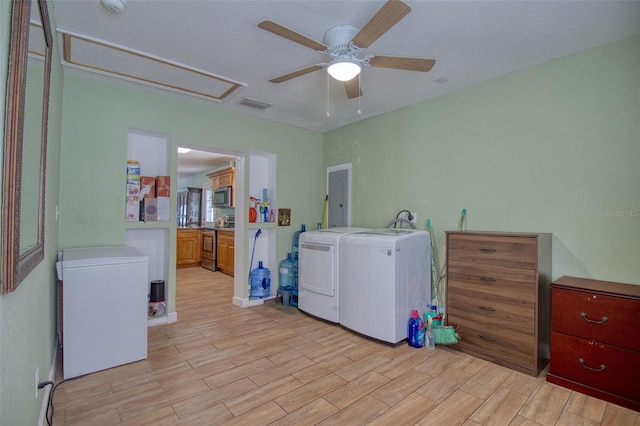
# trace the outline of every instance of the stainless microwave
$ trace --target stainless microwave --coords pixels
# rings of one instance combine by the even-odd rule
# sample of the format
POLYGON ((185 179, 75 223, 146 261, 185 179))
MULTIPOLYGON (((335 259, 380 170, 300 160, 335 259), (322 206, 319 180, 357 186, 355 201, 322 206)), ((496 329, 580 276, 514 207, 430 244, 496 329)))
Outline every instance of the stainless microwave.
POLYGON ((232 207, 232 186, 227 186, 229 187, 224 187, 213 190, 213 203, 214 207, 219 208, 223 208, 232 207))

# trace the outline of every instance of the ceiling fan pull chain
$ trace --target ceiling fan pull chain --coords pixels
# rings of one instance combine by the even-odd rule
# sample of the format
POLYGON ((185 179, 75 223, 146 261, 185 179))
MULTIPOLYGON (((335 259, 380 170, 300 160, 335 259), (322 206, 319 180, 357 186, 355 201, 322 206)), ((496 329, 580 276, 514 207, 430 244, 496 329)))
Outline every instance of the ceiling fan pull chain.
MULTIPOLYGON (((358 104, 359 102, 358 108, 358 112, 357 110, 358 115, 360 115, 362 114, 361 105, 361 100, 362 96, 358 96, 358 104)), ((361 73, 359 73, 358 76, 358 93, 361 93, 361 73)))
POLYGON ((327 89, 327 98, 326 113, 327 117, 330 117, 329 107, 330 103, 329 94, 329 86, 330 82, 329 75, 330 74, 326 73, 327 83, 326 85, 327 89))

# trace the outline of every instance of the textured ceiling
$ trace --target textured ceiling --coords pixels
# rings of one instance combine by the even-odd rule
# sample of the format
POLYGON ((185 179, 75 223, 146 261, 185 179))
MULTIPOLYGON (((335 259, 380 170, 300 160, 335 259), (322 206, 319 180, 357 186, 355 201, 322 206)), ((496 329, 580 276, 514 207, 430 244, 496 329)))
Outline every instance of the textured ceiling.
POLYGON ((208 172, 225 167, 235 164, 236 157, 223 154, 224 153, 213 152, 198 150, 192 150, 186 153, 178 153, 178 180, 208 172))
MULTIPOLYGON (((118 14, 106 10, 99 0, 50 0, 63 49, 62 33, 70 33, 118 46, 218 76, 240 84, 240 88, 220 103, 212 102, 216 107, 317 131, 326 131, 369 117, 385 113, 524 68, 640 33, 640 1, 440 1, 406 0, 412 11, 364 52, 370 54, 431 58, 437 61, 433 69, 427 73, 364 67, 361 78, 363 97, 348 100, 342 84, 328 78, 325 69, 278 84, 267 82, 271 78, 327 61, 327 56, 258 28, 259 21, 272 20, 321 43, 326 30, 337 24, 349 24, 361 27, 381 8, 385 1, 277 0, 250 1, 246 0, 128 0, 125 10, 118 14), (273 105, 260 111, 239 103, 245 96, 273 105)), ((172 70, 144 67, 148 79, 157 81, 172 70)), ((172 81, 190 79, 177 66, 172 81)), ((95 50, 96 61, 105 59, 99 48, 95 50)), ((106 67, 124 67, 120 60, 106 67)), ((91 48, 84 55, 91 56, 91 48)))

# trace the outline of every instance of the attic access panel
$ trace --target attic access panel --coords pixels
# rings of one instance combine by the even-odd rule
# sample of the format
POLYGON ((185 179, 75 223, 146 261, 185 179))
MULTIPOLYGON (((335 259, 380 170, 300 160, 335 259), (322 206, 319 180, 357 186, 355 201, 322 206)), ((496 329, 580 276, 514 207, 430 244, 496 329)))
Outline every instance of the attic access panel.
POLYGON ((64 38, 64 58, 63 65, 69 66, 151 86, 158 87, 222 103, 238 90, 246 85, 223 77, 165 59, 105 42, 88 38, 76 34, 62 33, 64 38))

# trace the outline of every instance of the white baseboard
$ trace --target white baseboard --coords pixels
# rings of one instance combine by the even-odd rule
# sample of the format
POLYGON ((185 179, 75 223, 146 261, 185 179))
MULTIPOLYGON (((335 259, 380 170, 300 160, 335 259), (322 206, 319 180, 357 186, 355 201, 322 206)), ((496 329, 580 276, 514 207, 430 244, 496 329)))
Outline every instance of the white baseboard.
POLYGON ((177 312, 169 312, 165 317, 150 319, 148 321, 148 325, 149 327, 166 324, 173 323, 177 322, 177 312))
POLYGON ((249 307, 263 305, 266 300, 274 299, 276 296, 270 296, 266 298, 262 299, 258 299, 242 298, 234 296, 232 300, 233 305, 238 306, 242 308, 247 308, 249 307))
POLYGON ((232 300, 233 305, 238 306, 242 308, 246 308, 251 306, 255 306, 262 303, 262 301, 251 300, 247 298, 242 298, 234 296, 232 300), (259 302, 261 303, 257 303, 249 304, 253 302, 259 302))
MULTIPOLYGON (((38 421, 38 426, 43 426, 45 423, 47 414, 49 398, 50 394, 53 390, 53 385, 49 385, 44 387, 44 392, 42 400, 41 405, 40 413, 38 421)), ((54 340, 53 355, 47 380, 53 382, 55 381, 57 365, 57 357, 59 346, 57 333, 54 340)))

